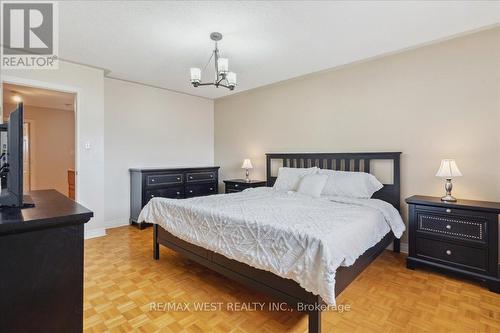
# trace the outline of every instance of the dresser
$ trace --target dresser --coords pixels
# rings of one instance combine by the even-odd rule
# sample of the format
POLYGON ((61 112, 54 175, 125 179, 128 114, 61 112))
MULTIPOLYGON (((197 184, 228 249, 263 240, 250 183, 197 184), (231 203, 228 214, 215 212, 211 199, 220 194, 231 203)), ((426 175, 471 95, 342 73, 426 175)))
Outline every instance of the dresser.
POLYGON ((409 206, 409 254, 407 258, 407 268, 414 269, 419 266, 426 266, 447 273, 451 273, 479 280, 484 281, 490 290, 500 294, 499 237, 499 225, 500 203, 479 201, 461 200, 451 203, 442 202, 439 197, 413 196, 405 200, 409 206))
POLYGON ((77 333, 83 331, 84 230, 84 224, 93 216, 92 212, 55 190, 43 190, 29 192, 35 206, 30 208, 0 208, 0 332, 26 332, 77 333))
POLYGON ((229 193, 240 192, 248 188, 263 187, 265 187, 267 183, 266 181, 258 180, 249 180, 251 181, 247 183, 245 179, 232 179, 230 180, 225 180, 223 181, 225 185, 225 193, 229 193))
POLYGON ((161 197, 178 199, 209 195, 218 193, 218 171, 219 167, 199 167, 195 168, 133 168, 129 169, 130 175, 130 223, 137 226, 142 229, 150 224, 146 223, 138 223, 137 220, 140 212, 150 199, 156 197, 161 197))

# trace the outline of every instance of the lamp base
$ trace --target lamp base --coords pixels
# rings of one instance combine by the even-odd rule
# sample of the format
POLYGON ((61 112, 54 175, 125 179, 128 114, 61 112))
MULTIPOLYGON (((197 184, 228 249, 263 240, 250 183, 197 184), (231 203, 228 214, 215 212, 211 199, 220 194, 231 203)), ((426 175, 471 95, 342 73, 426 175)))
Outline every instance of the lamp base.
POLYGON ((456 198, 451 195, 452 187, 453 187, 452 183, 451 178, 447 178, 446 181, 445 185, 446 195, 442 197, 441 196, 441 201, 448 202, 456 202, 457 200, 456 198))
POLYGON ((456 202, 457 200, 456 198, 450 195, 446 195, 442 197, 441 196, 441 201, 448 202, 456 202))

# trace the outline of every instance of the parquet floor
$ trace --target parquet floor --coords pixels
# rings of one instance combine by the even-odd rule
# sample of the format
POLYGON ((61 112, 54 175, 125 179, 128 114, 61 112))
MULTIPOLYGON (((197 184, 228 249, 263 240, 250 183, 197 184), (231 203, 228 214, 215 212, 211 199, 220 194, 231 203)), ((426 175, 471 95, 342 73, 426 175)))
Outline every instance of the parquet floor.
MULTIPOLYGON (((130 226, 108 230, 108 236, 85 241, 84 329, 86 333, 101 332, 307 332, 307 317, 301 313, 288 311, 238 311, 228 308, 227 304, 247 304, 273 301, 266 297, 229 280, 161 246, 160 261, 152 261, 152 227, 141 231, 130 226), (219 302, 223 304, 220 311, 195 311, 193 306, 201 302, 219 302), (174 304, 175 309, 165 310, 165 303, 174 304), (151 308, 151 303, 156 304, 157 310, 151 308)), ((433 272, 420 270, 411 271, 405 268, 404 256, 386 251, 359 276, 337 299, 338 304, 350 305, 351 310, 342 313, 332 311, 324 313, 322 320, 323 332, 500 332, 500 296, 472 282, 449 278, 433 272)))

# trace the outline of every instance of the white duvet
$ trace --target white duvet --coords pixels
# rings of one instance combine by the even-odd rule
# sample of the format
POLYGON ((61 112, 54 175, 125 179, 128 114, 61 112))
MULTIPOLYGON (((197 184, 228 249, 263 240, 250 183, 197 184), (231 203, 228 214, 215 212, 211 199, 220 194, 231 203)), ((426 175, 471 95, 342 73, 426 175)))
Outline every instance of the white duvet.
POLYGON ((340 197, 313 198, 297 194, 293 192, 286 193, 263 187, 246 190, 240 193, 216 195, 186 199, 153 198, 144 208, 139 217, 139 222, 145 221, 158 224, 166 230, 181 239, 257 268, 269 271, 282 277, 292 279, 300 284, 306 290, 322 297, 325 302, 335 305, 335 276, 338 266, 349 266, 368 249, 376 244, 391 230, 399 238, 406 229, 399 214, 390 203, 375 199, 356 199, 340 197))

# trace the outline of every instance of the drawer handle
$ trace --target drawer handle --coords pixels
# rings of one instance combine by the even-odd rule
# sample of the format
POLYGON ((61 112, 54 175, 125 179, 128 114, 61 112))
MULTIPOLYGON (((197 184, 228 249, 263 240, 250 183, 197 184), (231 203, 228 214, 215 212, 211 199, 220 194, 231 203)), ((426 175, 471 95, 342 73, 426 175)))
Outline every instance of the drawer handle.
POLYGON ((180 195, 180 192, 176 192, 177 195, 180 195))
POLYGON ((447 208, 449 209, 446 209, 446 213, 451 213, 451 209, 447 208))
POLYGON ((235 184, 235 187, 239 187, 239 185, 237 184, 235 184))
POLYGON ((189 190, 189 193, 193 193, 193 190, 189 190))
POLYGON ((151 182, 155 182, 155 179, 152 179, 151 182))
POLYGON ((193 179, 193 177, 191 176, 188 178, 193 179))
POLYGON ((151 198, 154 198, 154 196, 155 195, 151 194, 151 198))
POLYGON ((208 189, 211 191, 213 191, 213 188, 208 189))
POLYGON ((446 250, 446 254, 449 255, 453 254, 452 253, 451 250, 446 250))
POLYGON ((449 225, 446 225, 446 229, 451 230, 451 225, 447 224, 449 225))
POLYGON ((213 178, 213 175, 210 175, 210 178, 213 178))
POLYGON ((177 180, 182 180, 179 178, 177 178, 177 180))

